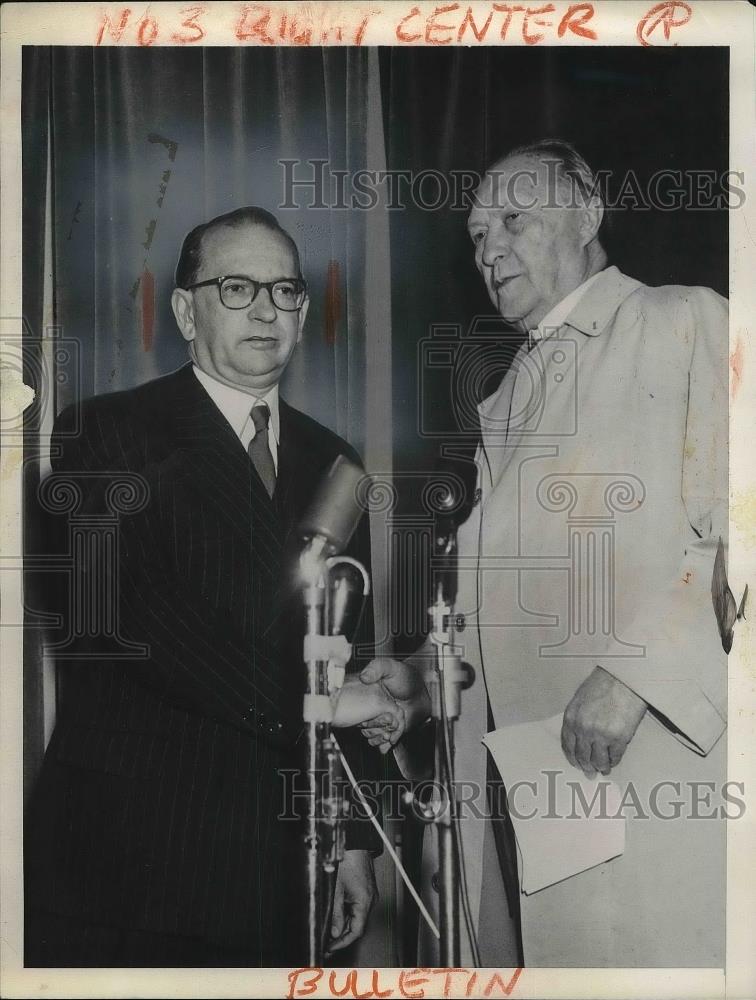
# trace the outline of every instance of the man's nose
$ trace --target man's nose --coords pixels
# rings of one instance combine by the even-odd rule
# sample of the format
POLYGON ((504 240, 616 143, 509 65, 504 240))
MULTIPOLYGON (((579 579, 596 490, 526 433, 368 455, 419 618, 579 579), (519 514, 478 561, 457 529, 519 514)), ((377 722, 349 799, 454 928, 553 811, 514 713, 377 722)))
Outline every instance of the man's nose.
POLYGON ((484 266, 489 267, 493 267, 498 259, 508 256, 511 250, 509 241, 505 233, 501 230, 489 230, 486 235, 483 248, 482 259, 484 266))
POLYGON ((274 321, 277 317, 277 311, 273 302, 270 289, 261 287, 251 304, 249 312, 250 318, 269 323, 274 321))

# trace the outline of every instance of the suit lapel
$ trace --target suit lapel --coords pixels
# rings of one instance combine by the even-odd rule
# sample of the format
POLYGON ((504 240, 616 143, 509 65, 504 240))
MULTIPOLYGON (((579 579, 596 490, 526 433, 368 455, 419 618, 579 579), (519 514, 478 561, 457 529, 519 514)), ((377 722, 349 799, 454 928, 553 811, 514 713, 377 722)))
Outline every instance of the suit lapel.
POLYGON ((171 409, 178 460, 186 463, 193 485, 220 516, 239 544, 244 544, 254 562, 271 578, 277 577, 281 550, 281 526, 274 506, 257 474, 247 453, 233 429, 194 375, 190 364, 177 373, 175 394, 171 409))

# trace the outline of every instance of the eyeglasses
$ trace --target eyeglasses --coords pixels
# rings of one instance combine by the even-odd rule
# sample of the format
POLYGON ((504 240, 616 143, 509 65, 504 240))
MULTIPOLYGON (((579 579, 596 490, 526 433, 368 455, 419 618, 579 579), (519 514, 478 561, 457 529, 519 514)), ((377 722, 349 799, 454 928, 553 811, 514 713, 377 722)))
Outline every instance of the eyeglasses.
POLYGON ((228 309, 237 310, 248 308, 263 288, 267 290, 274 305, 282 311, 292 312, 300 309, 308 292, 306 282, 300 278, 283 278, 270 282, 263 282, 244 276, 231 275, 209 279, 186 286, 186 290, 213 285, 217 286, 221 303, 228 309))

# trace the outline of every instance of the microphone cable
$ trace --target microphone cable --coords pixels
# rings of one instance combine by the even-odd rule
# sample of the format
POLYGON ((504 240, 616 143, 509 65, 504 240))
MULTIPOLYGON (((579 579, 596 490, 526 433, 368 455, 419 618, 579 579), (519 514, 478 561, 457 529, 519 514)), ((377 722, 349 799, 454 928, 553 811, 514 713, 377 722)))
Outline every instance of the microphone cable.
POLYGON ((432 917, 426 907, 377 817, 375 813, 367 801, 344 754, 341 750, 336 737, 331 733, 338 750, 343 768, 353 790, 357 796, 370 821, 380 837, 395 866, 418 907, 421 915, 436 938, 440 940, 440 933, 432 917))

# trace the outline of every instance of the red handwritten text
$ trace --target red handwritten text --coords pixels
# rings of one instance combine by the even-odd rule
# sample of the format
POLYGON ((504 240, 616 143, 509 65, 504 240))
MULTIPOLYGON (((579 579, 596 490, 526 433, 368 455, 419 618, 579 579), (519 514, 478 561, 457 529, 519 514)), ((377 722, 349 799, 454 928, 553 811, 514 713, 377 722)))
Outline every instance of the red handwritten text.
POLYGON ((204 28, 198 23, 198 19, 206 12, 206 8, 202 6, 196 6, 183 11, 187 16, 181 23, 181 27, 187 28, 193 31, 191 35, 176 32, 171 35, 171 40, 179 44, 188 44, 199 41, 204 38, 206 33, 204 28))
POLYGON ((420 7, 415 6, 397 23, 395 35, 398 41, 406 44, 447 45, 453 43, 470 44, 474 40, 482 44, 485 40, 507 42, 511 25, 515 22, 519 25, 522 39, 527 45, 536 45, 545 38, 547 29, 556 28, 557 37, 561 38, 569 31, 581 37, 595 40, 597 36, 594 30, 585 26, 594 15, 593 3, 574 3, 560 16, 552 18, 556 11, 555 5, 550 3, 537 7, 506 3, 493 2, 485 21, 478 14, 478 21, 471 5, 465 8, 458 2, 436 7, 430 14, 424 15, 420 7))
POLYGON ((277 11, 274 6, 263 4, 253 4, 244 7, 236 23, 235 34, 238 40, 268 45, 285 44, 309 46, 336 42, 358 46, 362 44, 368 24, 372 17, 379 14, 379 10, 364 11, 359 21, 348 22, 335 17, 341 12, 338 7, 323 7, 318 10, 304 5, 300 11, 277 11))
MULTIPOLYGON (((227 30, 228 40, 259 46, 284 46, 361 45, 372 42, 367 36, 372 26, 389 30, 401 45, 430 46, 518 43, 530 46, 564 41, 598 41, 597 8, 592 2, 530 4, 501 2, 467 4, 455 1, 434 5, 418 2, 411 6, 360 7, 338 4, 286 3, 246 3, 236 8, 236 12, 222 19, 206 3, 189 6, 172 15, 169 23, 162 23, 170 17, 156 4, 143 13, 126 7, 102 13, 95 34, 95 45, 137 45, 143 47, 168 44, 193 45, 206 38, 212 13, 214 31, 227 30)), ((677 43, 669 39, 693 18, 693 6, 681 0, 666 0, 651 7, 635 26, 635 38, 642 46, 677 43)))
POLYGON ((639 22, 636 31, 637 38, 644 47, 656 44, 650 39, 661 25, 663 29, 665 41, 669 41, 672 28, 680 27, 688 23, 692 16, 692 9, 689 4, 678 0, 666 0, 666 2, 659 3, 649 10, 639 22))
POLYGON ((392 996, 416 1000, 423 1000, 427 996, 451 997, 463 993, 465 997, 510 997, 522 972, 519 968, 506 975, 499 972, 480 973, 466 968, 426 968, 391 970, 364 969, 332 970, 327 973, 323 968, 296 968, 288 974, 289 989, 288 1000, 306 996, 348 997, 352 1000, 383 1000, 392 996), (425 985, 430 990, 426 994, 425 985))
MULTIPOLYGON (((149 47, 155 42, 160 34, 160 25, 153 13, 145 13, 140 19, 132 20, 132 8, 124 8, 113 17, 106 11, 100 24, 95 43, 99 47, 106 38, 116 44, 133 39, 140 47, 149 47), (135 37, 130 31, 126 34, 127 28, 134 28, 135 37)), ((173 42, 183 44, 200 41, 206 34, 205 30, 198 22, 198 18, 206 12, 206 7, 196 6, 181 11, 179 16, 184 17, 179 26, 191 29, 192 34, 173 32, 170 37, 173 42)))

